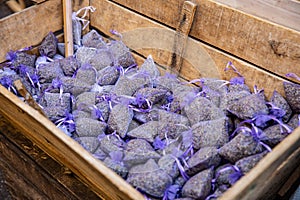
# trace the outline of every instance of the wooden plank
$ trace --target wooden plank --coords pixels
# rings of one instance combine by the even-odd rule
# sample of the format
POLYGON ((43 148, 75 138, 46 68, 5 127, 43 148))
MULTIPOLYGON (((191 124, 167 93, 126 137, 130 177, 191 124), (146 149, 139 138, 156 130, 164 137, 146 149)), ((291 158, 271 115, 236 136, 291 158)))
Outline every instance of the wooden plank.
POLYGON ((72 1, 70 0, 63 0, 63 10, 64 28, 64 32, 65 50, 65 56, 66 58, 73 55, 74 51, 73 44, 73 36, 72 17, 72 1))
POLYGON ((22 174, 18 173, 15 169, 10 169, 10 165, 6 164, 0 157, 1 162, 0 163, 0 168, 5 175, 5 181, 7 184, 7 189, 9 193, 6 198, 9 199, 23 200, 40 199, 48 199, 38 191, 37 190, 30 182, 26 182, 23 177, 22 174))
POLYGON ((136 190, 111 170, 105 166, 84 149, 81 145, 65 134, 60 131, 55 125, 37 111, 24 103, 14 95, 1 86, 0 87, 0 112, 7 119, 33 142, 37 144, 42 150, 46 152, 61 163, 62 163, 73 172, 82 180, 97 194, 102 198, 107 199, 120 200, 143 199, 143 196, 136 190))
MULTIPOLYGON (((151 54, 156 62, 160 65, 165 66, 167 65, 170 52, 164 52, 168 49, 172 49, 173 42, 172 33, 175 34, 175 32, 166 28, 162 25, 128 10, 116 4, 106 0, 107 1, 92 1, 92 6, 96 7, 97 9, 95 13, 91 15, 91 25, 101 31, 105 34, 110 35, 110 30, 113 29, 117 30, 123 34, 123 41, 132 49, 145 57, 151 54), (125 19, 127 23, 123 23, 125 19), (149 50, 150 46, 153 48, 149 50)), ((250 86, 256 85, 260 88, 264 88, 267 96, 271 95, 274 89, 283 94, 282 80, 251 65, 243 61, 228 55, 221 51, 215 49, 211 47, 193 39, 188 39, 187 49, 181 72, 181 76, 189 80, 195 79, 204 76, 212 76, 227 80, 236 75, 230 72, 224 72, 224 69, 228 61, 232 61, 239 71, 245 76, 247 84, 250 86), (217 65, 217 69, 213 68, 217 65)))
POLYGON ((296 30, 300 31, 300 25, 299 21, 300 15, 300 1, 294 0, 282 0, 278 1, 270 0, 257 0, 253 1, 243 0, 214 0, 216 1, 237 9, 245 12, 268 20, 282 25, 296 30))
POLYGON ((263 197, 276 194, 277 190, 281 184, 283 184, 286 179, 300 163, 300 127, 299 127, 283 141, 274 148, 272 152, 268 154, 247 174, 242 178, 225 193, 219 200, 240 200, 265 199, 269 199, 263 197))
MULTIPOLYGON (((190 35, 218 48, 230 53, 249 62, 275 73, 284 77, 286 73, 293 72, 300 75, 300 70, 299 66, 300 60, 300 32, 278 25, 243 12, 216 2, 212 0, 193 0, 198 6, 193 25, 191 30, 190 35)), ((112 0, 139 13, 161 22, 171 27, 175 28, 177 24, 183 1, 166 0, 140 0, 138 4, 133 0, 112 0)))
MULTIPOLYGON (((6 53, 10 50, 17 50, 29 46, 33 46, 38 45, 49 32, 50 31, 54 32, 63 29, 63 13, 61 1, 57 0, 49 0, 33 6, 20 12, 10 16, 6 18, 0 19, 0 59, 0 63, 5 61, 5 57, 6 53)), ((73 10, 77 10, 82 7, 89 5, 89 0, 75 0, 75 2, 73 5, 73 10)))
POLYGON ((278 192, 280 189, 293 173, 293 172, 300 164, 300 149, 298 146, 298 149, 297 149, 285 158, 284 160, 271 175, 264 183, 260 182, 255 183, 263 183, 259 186, 259 190, 255 191, 255 194, 256 195, 253 195, 254 191, 252 191, 252 195, 250 192, 249 197, 253 196, 258 195, 256 196, 260 196, 260 199, 276 199, 278 196, 278 192))
POLYGON ((56 181, 60 186, 59 188, 62 190, 66 190, 66 193, 68 193, 68 198, 79 199, 85 198, 94 200, 99 199, 95 193, 91 191, 89 187, 84 184, 75 174, 71 173, 65 173, 64 166, 56 161, 54 160, 28 139, 6 119, 2 116, 0 116, 0 132, 13 144, 25 153, 28 157, 34 161, 36 166, 38 166, 49 174, 49 180, 52 179, 56 181))
POLYGON ((2 166, 5 170, 8 175, 12 177, 5 177, 11 179, 10 185, 11 184, 15 185, 18 184, 24 188, 18 188, 21 190, 18 192, 25 194, 26 198, 41 199, 66 199, 78 199, 71 196, 69 192, 68 194, 65 189, 61 187, 61 185, 54 180, 50 178, 48 174, 35 164, 30 158, 11 143, 0 133, 0 159, 2 166), (17 176, 18 178, 16 181, 13 177, 17 176), (32 189, 28 189, 27 184, 32 189))
POLYGON ((1 169, 5 167, 0 167, 0 199, 8 199, 12 197, 11 192, 10 193, 11 189, 8 185, 6 179, 6 174, 3 173, 3 171, 5 170, 1 169))
POLYGON ((173 52, 172 55, 169 60, 168 65, 168 71, 171 72, 176 73, 177 76, 179 74, 182 67, 183 58, 186 47, 188 37, 193 21, 197 5, 189 1, 185 1, 182 10, 180 14, 180 19, 176 28, 176 32, 174 40, 173 49, 172 48, 173 52))
MULTIPOLYGON (((278 192, 278 194, 282 197, 286 196, 289 191, 292 187, 293 185, 294 187, 295 183, 296 185, 298 180, 298 185, 299 185, 300 175, 300 165, 298 165, 298 166, 293 172, 289 178, 284 184, 278 192)), ((292 159, 291 162, 293 162, 292 159)))

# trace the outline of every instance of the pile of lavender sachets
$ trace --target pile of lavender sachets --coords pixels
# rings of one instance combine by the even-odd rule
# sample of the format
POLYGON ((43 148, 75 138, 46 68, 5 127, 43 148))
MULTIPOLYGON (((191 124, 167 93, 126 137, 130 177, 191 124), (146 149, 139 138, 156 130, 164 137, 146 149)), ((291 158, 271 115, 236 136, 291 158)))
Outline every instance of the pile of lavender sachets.
POLYGON ((277 144, 281 141, 299 125, 300 101, 300 84, 284 82, 286 99, 275 91, 270 101, 266 100, 263 90, 255 88, 253 93, 244 82, 244 78, 230 62, 225 70, 234 70, 238 76, 228 81, 202 77, 189 83, 180 81, 172 74, 161 75, 150 55, 142 65, 138 67, 131 53, 122 41, 105 41, 94 29, 78 40, 74 57, 64 58, 63 45, 59 43, 53 34, 49 33, 39 47, 39 55, 30 55, 26 49, 8 52, 6 66, 0 71, 0 83, 13 93, 18 94, 13 84, 14 80, 20 79, 51 121, 66 134, 73 138, 95 157, 126 180, 130 184, 144 194, 146 198, 170 200, 216 199, 252 168, 277 144), (201 86, 196 86, 196 82, 201 86))

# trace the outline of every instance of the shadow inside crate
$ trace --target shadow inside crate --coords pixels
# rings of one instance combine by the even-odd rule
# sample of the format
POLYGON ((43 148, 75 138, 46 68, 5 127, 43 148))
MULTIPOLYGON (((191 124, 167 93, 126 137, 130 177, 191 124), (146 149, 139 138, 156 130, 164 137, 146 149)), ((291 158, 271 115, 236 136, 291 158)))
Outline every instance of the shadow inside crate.
POLYGON ((0 168, 0 199, 7 199, 7 200, 11 198, 11 195, 9 193, 5 179, 4 175, 2 170, 0 168))

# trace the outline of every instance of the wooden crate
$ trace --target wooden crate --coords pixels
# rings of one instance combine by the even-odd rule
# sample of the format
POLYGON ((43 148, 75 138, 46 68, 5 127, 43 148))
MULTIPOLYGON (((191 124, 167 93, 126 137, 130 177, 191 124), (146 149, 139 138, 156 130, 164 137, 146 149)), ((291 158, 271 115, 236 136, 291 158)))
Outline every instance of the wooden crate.
MULTIPOLYGON (((4 88, 0 87, 0 122, 1 171, 6 174, 7 186, 12 191, 16 198, 23 199, 108 199, 143 199, 142 195, 85 150, 77 143, 57 129, 55 125, 35 110, 25 104, 4 88), (28 192, 19 193, 20 190, 28 192)), ((300 32, 251 15, 213 0, 191 0, 198 6, 188 39, 196 48, 195 56, 199 51, 202 55, 199 60, 212 59, 212 65, 220 78, 229 80, 234 74, 223 71, 228 61, 232 61, 239 71, 245 76, 247 84, 251 86, 256 85, 260 88, 264 88, 268 98, 275 89, 283 94, 282 82, 286 73, 293 72, 300 75, 300 32)), ((139 47, 132 39, 128 33, 132 33, 136 30, 142 31, 154 28, 175 33, 184 1, 166 0, 142 0, 138 2, 131 0, 82 0, 73 2, 75 10, 90 4, 98 10, 90 16, 90 28, 95 28, 105 36, 112 36, 109 30, 114 29, 124 34, 123 40, 131 47, 138 63, 142 63, 145 57, 151 54, 156 62, 163 68, 167 65, 172 52, 153 48, 139 47)), ((271 199, 277 197, 277 192, 300 163, 300 129, 298 128, 261 160, 259 164, 223 195, 222 199, 271 199)), ((21 12, 0 20, 0 62, 4 62, 6 52, 10 50, 16 50, 27 46, 38 45, 49 31, 61 33, 63 28, 62 9, 61 2, 57 0, 40 1, 35 5, 21 12)), ((193 65, 191 58, 185 57, 180 73, 181 77, 189 80, 201 77, 203 73, 203 67, 193 65)), ((139 33, 145 33, 144 37, 136 38, 137 41, 156 41, 144 32, 139 33)), ((188 42, 186 49, 191 48, 188 42)))

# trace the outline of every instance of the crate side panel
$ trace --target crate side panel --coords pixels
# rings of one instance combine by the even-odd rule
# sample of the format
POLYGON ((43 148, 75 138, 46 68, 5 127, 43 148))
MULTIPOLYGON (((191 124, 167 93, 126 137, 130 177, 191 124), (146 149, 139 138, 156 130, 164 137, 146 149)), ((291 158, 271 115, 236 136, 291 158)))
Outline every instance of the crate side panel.
POLYGON ((4 167, 1 166, 0 169, 0 199, 8 199, 12 197, 12 192, 11 192, 12 190, 10 186, 8 184, 6 176, 7 176, 7 172, 6 174, 5 171, 4 167))
MULTIPOLYGON (((299 66, 300 60, 300 32, 272 23, 237 10, 211 0, 193 0, 192 2, 198 4, 194 22, 190 33, 192 36, 254 64, 284 77, 286 73, 293 72, 300 75, 300 70, 299 66)), ((138 4, 133 0, 114 0, 112 1, 129 8, 135 11, 174 28, 177 27, 178 19, 183 1, 165 0, 141 0, 138 4)))
POLYGON ((68 194, 68 198, 73 199, 79 199, 83 197, 90 199, 99 199, 94 192, 93 192, 74 174, 70 172, 61 164, 54 160, 28 139, 6 119, 2 116, 0 116, 0 130, 5 137, 12 143, 21 150, 38 165, 42 169, 50 175, 49 180, 52 179, 56 181, 59 188, 64 191, 68 194))
POLYGON ((299 22, 300 14, 300 2, 296 0, 295 1, 291 0, 283 0, 279 1, 269 0, 258 0, 254 1, 242 0, 214 0, 216 1, 237 9, 251 14, 268 20, 291 28, 300 31, 300 26, 299 22))
MULTIPOLYGON (((130 11, 116 4, 109 1, 92 1, 92 5, 97 8, 96 12, 91 15, 91 25, 100 30, 105 34, 111 36, 110 30, 113 29, 117 30, 121 33, 124 33, 123 40, 128 46, 126 35, 130 32, 141 29, 151 29, 155 28, 162 29, 166 29, 166 27, 152 20, 130 11), (123 22, 127 19, 127 23, 123 22)), ((267 96, 271 96, 274 89, 283 94, 282 80, 277 77, 256 68, 251 65, 225 53, 215 49, 196 40, 191 39, 196 46, 198 46, 201 51, 203 51, 211 57, 217 68, 215 70, 219 74, 220 78, 228 80, 237 74, 229 72, 224 73, 224 69, 228 61, 232 61, 239 71, 244 75, 248 85, 252 86, 256 85, 260 88, 264 88, 267 96)), ((146 57, 150 54, 153 56, 155 62, 162 66, 166 66, 168 62, 170 54, 169 52, 165 52, 160 49, 134 48, 134 45, 131 45, 134 51, 146 57)), ((201 77, 201 66, 195 65, 194 66, 193 61, 184 60, 181 72, 182 77, 189 80, 195 79, 201 77)), ((144 35, 136 37, 145 40, 144 43, 151 42, 152 38, 147 38, 144 35)), ((204 62, 199 65, 205 65, 208 63, 204 62)), ((188 45, 186 49, 190 49, 188 45)), ((171 31, 173 30, 167 29, 171 31)), ((195 60, 197 60, 196 56, 195 60)))
POLYGON ((4 199, 26 200, 30 200, 31 198, 42 199, 48 199, 45 195, 41 194, 30 182, 26 181, 22 175, 15 170, 14 169, 10 169, 11 166, 1 160, 0 164, 0 168, 3 173, 3 174, 5 174, 4 178, 3 176, 7 191, 6 195, 4 194, 0 194, 6 196, 0 196, 4 199))
MULTIPOLYGON (((278 194, 284 185, 289 179, 289 178, 293 176, 297 177, 297 175, 293 173, 295 172, 297 167, 299 168, 300 164, 300 147, 292 153, 278 168, 270 177, 266 183, 265 181, 265 188, 261 187, 261 190, 260 190, 263 195, 265 199, 274 199, 278 198, 278 194), (278 191, 275 195, 273 191, 278 191), (285 171, 289 173, 281 173, 285 171), (268 183, 272 183, 273 184, 268 184, 268 183)), ((298 169, 298 174, 300 170, 298 169)), ((299 178, 300 174, 298 177, 299 178)))
POLYGON ((9 183, 14 184, 20 183, 20 187, 21 186, 25 188, 20 188, 20 193, 24 193, 28 198, 32 197, 34 199, 53 199, 57 198, 62 199, 75 199, 65 193, 61 190, 61 186, 54 180, 43 170, 25 154, 10 142, 1 134, 0 136, 1 148, 1 162, 4 167, 6 166, 6 173, 10 176, 16 176, 17 180, 12 177, 6 177, 10 179, 15 183, 9 183), (30 185, 30 191, 26 185, 30 185))

